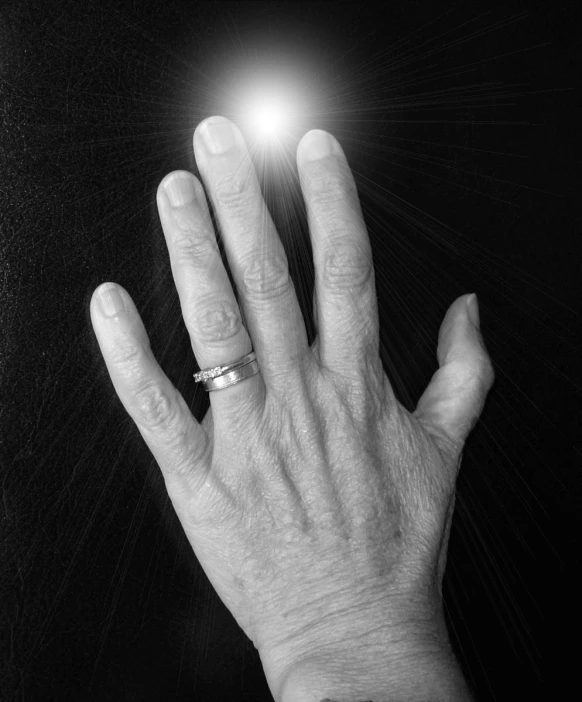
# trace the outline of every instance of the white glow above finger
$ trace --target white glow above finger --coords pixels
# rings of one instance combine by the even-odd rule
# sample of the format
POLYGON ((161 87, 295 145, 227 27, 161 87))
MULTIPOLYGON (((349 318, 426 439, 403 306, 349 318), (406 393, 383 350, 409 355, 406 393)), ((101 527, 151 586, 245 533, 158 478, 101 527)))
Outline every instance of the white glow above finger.
POLYGON ((281 147, 300 137, 309 127, 315 107, 307 78, 304 72, 279 64, 266 67, 259 67, 252 65, 241 66, 226 80, 221 81, 224 86, 224 108, 219 107, 211 109, 213 114, 222 113, 230 117, 243 131, 252 153, 254 147, 281 147))
POLYGON ((253 131, 256 137, 260 139, 264 138, 268 139, 272 138, 285 127, 285 108, 283 104, 275 98, 263 98, 251 107, 250 111, 249 120, 253 127, 253 131))
POLYGON ((297 121, 297 110, 294 106, 291 89, 286 93, 284 88, 275 89, 267 84, 241 95, 239 99, 239 109, 241 113, 241 122, 250 133, 251 138, 258 143, 272 142, 280 142, 286 138, 297 121))
POLYGON ((311 24, 307 16, 289 14, 282 23, 277 4, 248 3, 257 6, 257 16, 252 15, 232 32, 227 27, 223 36, 219 31, 215 41, 208 42, 208 53, 197 52, 193 60, 203 81, 192 105, 192 112, 199 120, 211 115, 221 115, 233 121, 241 130, 253 159, 260 170, 273 167, 285 172, 294 163, 297 144, 307 131, 316 128, 334 132, 334 115, 338 111, 336 91, 338 66, 335 58, 346 50, 333 33, 328 35, 325 28, 311 24), (272 22, 265 14, 266 5, 273 5, 272 22))

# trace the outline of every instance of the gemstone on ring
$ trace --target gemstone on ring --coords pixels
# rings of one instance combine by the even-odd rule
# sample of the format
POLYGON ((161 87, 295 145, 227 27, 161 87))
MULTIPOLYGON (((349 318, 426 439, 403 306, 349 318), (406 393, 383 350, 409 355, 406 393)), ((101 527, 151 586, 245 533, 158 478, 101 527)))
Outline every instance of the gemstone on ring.
POLYGON ((237 370, 253 362, 257 356, 252 350, 251 352, 234 362, 229 364, 223 365, 208 369, 203 370, 193 374, 194 382, 199 382, 213 379, 229 372, 237 370))
POLYGON ((222 374, 226 366, 220 366, 215 368, 198 372, 194 376, 195 382, 204 381, 216 377, 222 374))

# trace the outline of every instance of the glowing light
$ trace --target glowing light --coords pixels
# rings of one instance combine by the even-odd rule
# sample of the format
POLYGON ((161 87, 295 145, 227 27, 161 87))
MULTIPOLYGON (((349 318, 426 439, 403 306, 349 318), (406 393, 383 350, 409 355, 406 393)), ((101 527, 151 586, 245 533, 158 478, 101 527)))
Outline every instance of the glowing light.
POLYGON ((284 128, 285 122, 285 107, 279 102, 272 98, 269 100, 268 98, 260 101, 251 107, 250 114, 251 122, 258 136, 263 136, 269 138, 273 137, 276 133, 284 128))
POLYGON ((310 116, 315 108, 314 102, 308 79, 304 72, 295 67, 271 60, 260 66, 248 64, 239 66, 232 70, 228 78, 217 79, 217 83, 222 85, 223 100, 214 102, 210 112, 214 114, 224 114, 233 120, 242 130, 246 138, 250 149, 267 147, 276 151, 299 138, 310 126, 310 116))
POLYGON ((242 96, 241 103, 242 121, 250 131, 252 138, 258 142, 272 141, 280 141, 287 136, 296 119, 297 115, 289 95, 285 95, 281 89, 275 91, 271 86, 266 86, 259 90, 250 91, 247 95, 242 96))

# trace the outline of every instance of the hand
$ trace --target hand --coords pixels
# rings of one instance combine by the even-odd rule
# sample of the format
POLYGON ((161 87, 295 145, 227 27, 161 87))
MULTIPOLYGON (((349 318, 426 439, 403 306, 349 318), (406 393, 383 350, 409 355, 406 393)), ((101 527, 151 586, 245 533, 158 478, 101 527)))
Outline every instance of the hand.
POLYGON ((318 335, 310 348, 285 253, 268 212, 241 133, 233 124, 214 117, 198 126, 193 137, 196 160, 216 212, 247 324, 243 326, 238 304, 221 261, 202 185, 184 170, 171 173, 159 185, 157 202, 183 315, 200 369, 231 362, 255 349, 261 373, 210 395, 211 407, 200 425, 153 357, 145 328, 127 291, 117 286, 124 308, 112 317, 104 316, 95 293, 91 305, 91 320, 115 390, 160 466, 171 501, 197 557, 218 594, 259 651, 271 689, 277 700, 292 671, 303 665, 331 665, 356 677, 378 652, 396 657, 402 670, 447 648, 440 598, 458 469, 465 440, 478 418, 495 375, 477 326, 471 322, 464 295, 451 304, 440 329, 437 354, 440 365, 412 415, 397 401, 379 357, 379 325, 371 249, 351 172, 338 142, 324 132, 310 131, 298 146, 297 165, 307 208, 317 277, 313 303, 318 335))

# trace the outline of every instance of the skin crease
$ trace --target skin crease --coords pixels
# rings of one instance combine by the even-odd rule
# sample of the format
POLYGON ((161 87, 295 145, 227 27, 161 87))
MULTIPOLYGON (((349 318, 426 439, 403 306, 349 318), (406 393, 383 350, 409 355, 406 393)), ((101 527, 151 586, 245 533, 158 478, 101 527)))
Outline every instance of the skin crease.
MULTIPOLYGON (((452 478, 447 488, 430 484, 429 469, 436 463, 443 475, 448 467, 428 440, 412 447, 398 423, 413 423, 397 409, 397 420, 377 408, 368 392, 368 403, 356 417, 351 410, 355 400, 321 379, 307 382, 297 407, 268 407, 257 424, 255 412, 242 410, 241 415, 250 419, 239 426, 240 438, 231 434, 232 446, 245 446, 240 470, 232 470, 231 446, 225 461, 221 461, 220 449, 214 451, 214 469, 181 514, 186 533, 194 543, 204 543, 203 550, 212 549, 213 568, 218 558, 229 576, 214 584, 221 597, 260 651, 300 634, 301 642, 321 613, 320 599, 337 601, 343 590, 366 589, 372 602, 377 602, 376 583, 381 594, 389 583, 396 592, 401 586, 396 576, 397 567, 406 570, 406 583, 415 569, 415 559, 405 555, 427 548, 413 526, 417 519, 410 505, 418 501, 417 485, 408 476, 407 466, 413 462, 426 470, 412 477, 426 481, 425 490, 440 503, 432 518, 441 532, 452 495, 452 478), (278 623, 273 633, 261 620, 290 620, 283 633, 278 623), (295 608, 289 595, 296 589, 301 591, 300 603, 295 608), (315 616, 305 607, 305 600, 310 600, 318 611, 315 616), (282 465, 287 478, 283 483, 279 477, 282 465), (316 465, 325 477, 317 481, 316 465), (298 470, 307 464, 313 468, 308 472, 298 470), (338 573, 338 559, 345 564, 338 573), (253 471, 253 464, 261 466, 261 471, 253 471)), ((212 437, 209 414, 202 423, 212 437)), ((358 598, 358 615, 364 603, 358 598)), ((430 549, 424 558, 435 558, 430 549)))
MULTIPOLYGON (((296 407, 268 406, 259 423, 241 422, 239 439, 233 434, 223 463, 220 450, 214 452, 214 469, 185 510, 177 512, 205 571, 221 574, 211 582, 239 624, 282 678, 290 662, 308 658, 312 652, 320 657, 324 640, 333 656, 341 652, 348 656, 357 644, 382 650, 387 633, 403 629, 418 634, 420 647, 425 646, 424 631, 432 632, 436 597, 430 588, 441 587, 446 557, 446 544, 425 534, 449 532, 456 465, 445 460, 414 418, 397 406, 392 417, 370 387, 360 389, 364 401, 336 388, 339 383, 316 378, 306 383, 296 407), (241 470, 232 470, 232 452, 236 446, 245 446, 241 470), (436 482, 430 478, 434 469, 448 481, 436 482), (280 481, 282 466, 288 480, 280 481), (419 467, 412 475, 410 465, 419 467), (309 464, 311 471, 300 470, 309 464)), ((240 415, 255 419, 256 413, 242 411, 240 415)), ((211 419, 202 424, 211 431, 211 419)), ((178 496, 173 505, 185 504, 178 496)))
POLYGON ((119 287, 126 309, 106 321, 96 300, 91 309, 93 325, 116 392, 160 466, 170 498, 194 552, 217 593, 258 650, 271 691, 278 702, 323 699, 326 694, 381 695, 390 685, 408 695, 407 682, 426 670, 427 685, 451 700, 463 682, 432 684, 433 677, 459 678, 451 656, 442 609, 441 588, 454 503, 455 484, 467 435, 479 417, 495 375, 479 330, 470 317, 464 295, 452 303, 440 328, 437 353, 439 367, 412 414, 397 401, 380 359, 377 305, 371 252, 352 176, 339 145, 331 158, 305 163, 305 136, 297 154, 302 190, 307 202, 317 275, 314 303, 318 334, 310 348, 281 245, 265 210, 256 178, 231 164, 238 151, 214 159, 202 151, 199 126, 194 139, 196 159, 218 216, 248 328, 248 335, 219 258, 204 192, 198 180, 181 171, 179 177, 191 179, 198 198, 173 210, 162 183, 158 192, 158 206, 185 321, 201 368, 239 358, 255 348, 261 373, 210 395, 211 406, 200 425, 153 357, 147 333, 128 292, 119 287), (242 249, 257 236, 257 220, 268 234, 259 244, 266 257, 242 249), (322 248, 326 231, 344 236, 337 247, 322 248), (216 289, 220 291, 221 307, 202 306, 216 289))

